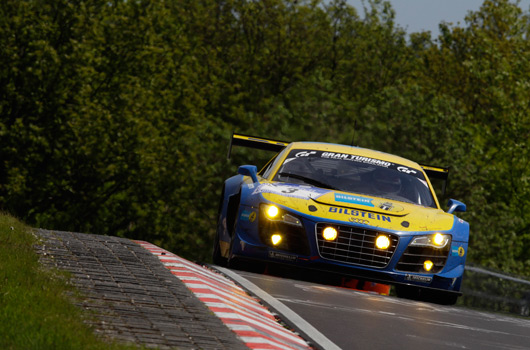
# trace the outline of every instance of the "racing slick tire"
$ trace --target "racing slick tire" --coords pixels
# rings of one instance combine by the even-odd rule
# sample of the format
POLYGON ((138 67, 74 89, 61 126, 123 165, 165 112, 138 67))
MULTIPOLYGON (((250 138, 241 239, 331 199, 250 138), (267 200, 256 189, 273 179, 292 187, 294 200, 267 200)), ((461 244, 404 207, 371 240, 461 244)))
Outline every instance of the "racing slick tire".
POLYGON ((219 231, 223 224, 222 221, 222 208, 225 190, 223 186, 221 198, 218 210, 218 219, 215 238, 214 239, 213 247, 212 258, 213 263, 219 266, 223 267, 227 267, 228 262, 226 258, 221 255, 220 244, 220 236, 219 231))
POLYGON ((230 197, 228 203, 227 213, 226 224, 230 238, 230 242, 228 255, 227 262, 227 267, 237 269, 238 265, 238 259, 233 257, 233 246, 235 239, 236 232, 237 226, 237 214, 238 214, 241 195, 241 191, 238 194, 230 197))
POLYGON ((213 263, 219 266, 223 267, 227 267, 227 258, 223 257, 221 254, 220 250, 219 237, 219 233, 217 232, 215 237, 213 249, 212 258, 213 263))

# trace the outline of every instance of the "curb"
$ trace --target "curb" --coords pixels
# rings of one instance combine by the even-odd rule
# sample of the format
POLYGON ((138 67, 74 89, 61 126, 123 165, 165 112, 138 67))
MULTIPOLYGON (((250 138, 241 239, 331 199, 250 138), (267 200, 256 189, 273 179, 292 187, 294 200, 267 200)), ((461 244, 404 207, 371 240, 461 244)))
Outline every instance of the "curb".
POLYGON ((69 280, 79 292, 77 296, 72 295, 72 303, 88 311, 86 322, 92 327, 97 335, 108 340, 139 345, 145 348, 191 350, 241 350, 249 348, 201 301, 151 253, 133 241, 120 237, 35 229, 35 233, 39 240, 35 248, 41 264, 46 268, 69 272, 69 280))
POLYGON ((159 258, 162 263, 179 279, 230 329, 250 348, 255 350, 276 349, 303 350, 312 348, 305 340, 295 333, 279 324, 277 317, 273 314, 256 299, 247 294, 247 292, 230 280, 202 266, 197 265, 150 243, 141 241, 134 241, 159 258))

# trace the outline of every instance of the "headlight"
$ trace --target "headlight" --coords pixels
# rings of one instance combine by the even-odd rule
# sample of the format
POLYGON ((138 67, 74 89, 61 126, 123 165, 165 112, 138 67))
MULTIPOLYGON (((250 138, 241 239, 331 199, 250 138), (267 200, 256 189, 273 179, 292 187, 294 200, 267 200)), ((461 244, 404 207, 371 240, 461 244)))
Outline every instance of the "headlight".
POLYGON ((308 237, 303 225, 301 217, 298 217, 295 212, 290 212, 279 205, 265 203, 261 203, 259 209, 258 231, 260 240, 263 245, 279 250, 295 254, 309 256, 311 252, 308 237))
POLYGON ((302 226, 300 219, 288 213, 274 205, 263 205, 263 211, 266 218, 271 221, 276 221, 285 223, 291 225, 298 226, 302 226))
POLYGON ((376 240, 375 244, 377 248, 384 250, 388 248, 390 245, 390 240, 388 237, 388 236, 383 235, 379 235, 376 239, 376 240))
POLYGON ((432 271, 431 270, 434 265, 434 263, 430 260, 425 260, 423 266, 425 271, 430 272, 428 271, 432 271))
POLYGON ((276 245, 280 244, 282 240, 282 236, 279 234, 274 234, 271 236, 271 240, 272 244, 276 246, 276 245))
POLYGON ((436 233, 437 234, 421 236, 414 238, 410 245, 411 246, 427 247, 426 246, 437 248, 444 248, 451 240, 451 236, 446 234, 436 233))
POLYGON ((265 210, 265 212, 268 218, 271 219, 276 219, 279 213, 279 208, 273 205, 269 205, 265 210))
POLYGON ((329 226, 325 228, 324 229, 322 235, 324 239, 328 241, 332 241, 336 239, 338 235, 338 233, 336 229, 333 227, 329 226))
POLYGON ((446 244, 446 239, 443 234, 437 233, 433 236, 433 241, 436 246, 442 246, 446 244))

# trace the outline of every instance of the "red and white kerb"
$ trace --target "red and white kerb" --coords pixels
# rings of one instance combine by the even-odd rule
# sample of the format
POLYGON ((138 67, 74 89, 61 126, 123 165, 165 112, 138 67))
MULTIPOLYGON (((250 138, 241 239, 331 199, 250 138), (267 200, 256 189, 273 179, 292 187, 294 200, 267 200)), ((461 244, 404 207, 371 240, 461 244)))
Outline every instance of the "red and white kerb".
POLYGON ((301 337, 280 325, 272 313, 232 281, 213 271, 193 263, 150 243, 142 241, 135 241, 140 245, 158 257, 163 264, 178 278, 218 317, 250 348, 255 350, 286 349, 312 349, 301 337))

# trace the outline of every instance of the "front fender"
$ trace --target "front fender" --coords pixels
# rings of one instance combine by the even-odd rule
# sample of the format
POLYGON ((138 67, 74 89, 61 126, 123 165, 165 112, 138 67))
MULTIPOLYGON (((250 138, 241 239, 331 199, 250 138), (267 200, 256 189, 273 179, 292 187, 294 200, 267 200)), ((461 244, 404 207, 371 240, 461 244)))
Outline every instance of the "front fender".
POLYGON ((454 221, 453 230, 452 228, 453 241, 468 243, 469 241, 469 223, 455 216, 454 217, 454 221))
POLYGON ((239 193, 240 191, 241 185, 243 182, 244 176, 242 175, 235 175, 225 181, 224 186, 225 192, 223 200, 228 200, 228 197, 232 196, 239 193))
MULTIPOLYGON (((217 225, 218 239, 223 248, 229 243, 231 239, 230 235, 229 228, 233 223, 237 214, 237 208, 232 208, 234 200, 240 192, 241 185, 243 181, 243 175, 236 175, 226 180, 224 184, 219 211, 219 217, 217 225)), ((226 249, 221 249, 225 251, 226 249)))

